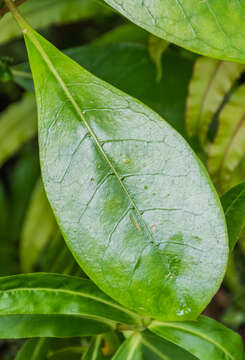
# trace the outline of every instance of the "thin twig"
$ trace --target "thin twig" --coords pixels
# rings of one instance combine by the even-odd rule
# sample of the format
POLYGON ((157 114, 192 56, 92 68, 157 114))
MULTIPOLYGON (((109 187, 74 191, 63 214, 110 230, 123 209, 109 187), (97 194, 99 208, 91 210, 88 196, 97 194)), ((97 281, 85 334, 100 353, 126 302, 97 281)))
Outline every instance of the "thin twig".
MULTIPOLYGON (((0 17, 4 15, 9 12, 9 9, 7 7, 3 7, 5 8, 0 9, 0 17)), ((19 0, 15 2, 15 5, 18 6, 22 4, 26 1, 28 0, 19 0)))

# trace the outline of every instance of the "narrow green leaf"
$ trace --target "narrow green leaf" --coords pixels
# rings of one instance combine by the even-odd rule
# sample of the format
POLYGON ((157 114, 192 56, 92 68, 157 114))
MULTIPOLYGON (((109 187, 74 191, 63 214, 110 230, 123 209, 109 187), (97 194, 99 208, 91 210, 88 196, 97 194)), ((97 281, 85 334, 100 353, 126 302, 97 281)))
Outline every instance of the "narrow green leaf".
POLYGON ((30 94, 26 94, 21 101, 10 106, 1 114, 0 121, 0 166, 12 156, 24 143, 30 139, 35 135, 37 130, 36 111, 36 107, 35 100, 34 96, 30 94))
MULTIPOLYGON (((28 0, 19 7, 26 20, 36 27, 41 28, 54 24, 63 24, 73 22, 80 20, 85 20, 98 15, 102 16, 111 13, 109 9, 99 5, 96 1, 90 0, 44 0, 40 1, 36 0, 28 0)), ((11 14, 8 12, 0 22, 0 43, 8 41, 22 34, 11 14)))
POLYGON ((221 105, 227 92, 230 90, 235 81, 245 69, 243 65, 229 62, 215 60, 210 58, 200 57, 195 64, 193 75, 190 85, 187 103, 186 122, 188 135, 191 137, 194 136, 198 136, 202 144, 205 144, 207 140, 207 133, 213 117, 221 105))
POLYGON ((100 335, 97 336, 92 338, 92 339, 91 343, 86 353, 82 356, 82 360, 102 360, 103 358, 103 356, 101 348, 102 340, 102 336, 100 335))
POLYGON ((171 342, 165 340, 148 331, 145 331, 141 333, 135 333, 123 343, 114 356, 112 360, 149 360, 147 359, 156 360, 173 360, 177 359, 186 360, 197 360, 197 358, 188 352, 176 345, 171 342))
POLYGON ((171 342, 172 342, 188 351, 201 360, 215 360, 219 359, 236 360, 243 360, 243 345, 241 337, 236 333, 210 318, 202 316, 200 316, 197 321, 183 322, 162 323, 154 320, 149 327, 151 331, 171 342))
POLYGON ((208 164, 209 170, 216 185, 222 190, 226 189, 228 183, 229 183, 232 173, 239 164, 245 155, 245 107, 244 103, 245 97, 245 85, 242 85, 235 91, 221 112, 219 118, 219 126, 218 133, 210 149, 208 164))
POLYGON ((15 359, 16 360, 46 360, 47 358, 46 356, 48 352, 50 343, 50 339, 31 339, 26 341, 24 345, 22 346, 15 359))
POLYGON ((245 62, 245 32, 244 17, 245 5, 243 1, 231 0, 224 0, 221 4, 220 0, 206 1, 194 1, 196 0, 182 1, 177 0, 174 3, 170 0, 144 0, 105 0, 105 2, 136 24, 142 27, 157 36, 190 50, 201 54, 226 60, 245 62))
MULTIPOLYGON (((146 46, 131 43, 129 44, 122 43, 118 44, 110 44, 98 46, 93 45, 73 48, 65 51, 66 54, 97 76, 140 100, 157 112, 162 116, 182 134, 185 135, 185 125, 184 121, 185 105, 189 83, 192 71, 193 62, 176 53, 170 49, 166 50, 162 62, 162 66, 165 71, 160 82, 156 84, 156 69, 150 58, 146 46)), ((12 68, 15 81, 29 91, 34 91, 30 70, 26 64, 22 64, 12 68)))
POLYGON ((154 36, 155 35, 150 35, 149 37, 149 41, 148 46, 149 52, 152 59, 156 66, 157 72, 156 81, 158 82, 161 80, 163 72, 162 65, 162 58, 163 54, 167 48, 169 44, 168 42, 164 40, 154 36))
POLYGON ((39 115, 39 139, 42 170, 44 182, 48 196, 65 238, 76 259, 86 273, 104 291, 122 304, 143 314, 167 320, 195 319, 205 307, 219 287, 225 271, 228 253, 227 235, 223 212, 217 196, 204 169, 182 137, 155 113, 138 101, 92 75, 57 49, 26 25, 24 32, 34 79, 39 115))
POLYGON ((34 274, 20 275, 0 278, 0 338, 52 337, 69 337, 93 335, 103 333, 115 328, 117 322, 132 325, 138 325, 140 320, 138 316, 128 310, 123 308, 103 293, 89 280, 68 276, 52 274, 38 273, 34 274))
POLYGON ((35 265, 42 251, 47 244, 53 236, 57 235, 58 231, 57 225, 51 209, 45 194, 43 186, 41 179, 39 179, 34 189, 26 215, 25 221, 22 228, 22 233, 20 247, 20 253, 22 272, 32 272, 35 265))
POLYGON ((221 200, 224 210, 226 218, 228 229, 230 249, 232 252, 238 240, 242 230, 245 224, 245 182, 242 183, 231 189, 226 193, 222 196, 221 200))
POLYGON ((113 356, 112 360, 142 360, 141 337, 140 333, 135 333, 127 339, 119 348, 115 355, 113 356))
POLYGON ((129 23, 127 23, 119 26, 108 32, 102 35, 98 38, 93 41, 93 44, 100 45, 110 44, 124 42, 146 44, 148 39, 148 34, 146 31, 139 27, 133 24, 129 23))

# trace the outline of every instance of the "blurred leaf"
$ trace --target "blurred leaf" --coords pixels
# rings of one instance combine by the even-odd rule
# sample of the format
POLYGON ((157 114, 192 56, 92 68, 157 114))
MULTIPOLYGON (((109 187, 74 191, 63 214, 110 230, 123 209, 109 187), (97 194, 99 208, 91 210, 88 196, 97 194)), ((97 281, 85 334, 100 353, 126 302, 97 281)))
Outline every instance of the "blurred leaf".
POLYGON ((231 174, 229 182, 227 185, 227 189, 229 189, 237 185, 243 181, 245 180, 245 156, 240 162, 239 164, 234 170, 231 174))
POLYGON ((140 324, 140 317, 132 312, 122 307, 102 292, 89 280, 68 276, 40 273, 35 274, 21 275, 0 278, 0 293, 1 297, 0 308, 0 338, 4 339, 11 338, 9 339, 32 337, 65 337, 86 336, 104 333, 115 328, 117 323, 121 323, 135 326, 140 324))
POLYGON ((222 190, 226 189, 231 177, 232 173, 239 164, 245 155, 245 85, 241 85, 233 94, 222 110, 219 117, 219 127, 217 135, 213 143, 210 148, 208 166, 211 175, 216 186, 222 190))
POLYGON ((0 116, 0 166, 14 154, 24 143, 32 138, 36 134, 37 130, 37 118, 35 101, 35 97, 31 94, 25 94, 22 100, 9 106, 0 116))
MULTIPOLYGON (((100 5, 96 1, 90 0, 44 0, 40 1, 36 0, 28 0, 19 7, 24 18, 36 28, 43 28, 52 24, 63 24, 77 21, 83 19, 88 19, 97 15, 101 16, 111 13, 110 9, 100 5)), ((17 36, 21 35, 21 31, 10 13, 7 13, 0 22, 0 43, 5 42, 17 36)))
POLYGON ((141 336, 139 332, 135 333, 126 340, 125 341, 119 348, 115 355, 113 356, 112 360, 123 360, 127 359, 132 360, 142 360, 141 340, 141 336))
POLYGON ((129 23, 130 24, 125 24, 121 25, 110 31, 102 35, 93 42, 93 44, 100 45, 110 44, 124 42, 128 42, 132 43, 133 42, 143 44, 147 44, 148 36, 149 36, 147 32, 141 28, 133 24, 129 23))
MULTIPOLYGON (((87 69, 89 71, 127 93, 137 98, 167 119, 181 134, 185 136, 185 126, 184 122, 185 104, 188 89, 188 85, 191 75, 193 62, 179 55, 170 49, 166 51, 162 60, 162 65, 165 70, 163 77, 159 83, 156 82, 156 70, 154 65, 151 60, 146 46, 135 44, 127 44, 122 43, 115 44, 84 46, 66 50, 65 53, 87 69)), ((33 89, 30 70, 26 64, 15 66, 13 74, 16 81, 29 90, 33 89)))
POLYGON ((8 82, 12 80, 12 75, 9 66, 9 58, 4 57, 0 57, 0 84, 1 82, 3 83, 8 82))
POLYGON ((245 225, 245 181, 230 190, 222 196, 221 201, 225 213, 228 229, 230 249, 232 252, 238 240, 242 230, 245 225))
POLYGON ((3 184, 0 179, 0 238, 3 239, 5 238, 7 231, 7 227, 8 211, 8 205, 7 201, 6 192, 5 188, 3 184))
POLYGON ((44 360, 81 360, 81 357, 84 352, 87 351, 88 347, 87 342, 85 339, 75 338, 59 339, 55 338, 57 339, 52 339, 52 342, 46 359, 44 360), (86 346, 82 343, 86 342, 86 346))
POLYGON ((47 360, 46 356, 48 352, 50 343, 50 339, 44 339, 33 339, 27 340, 21 348, 16 357, 15 360, 47 360))
POLYGON ((102 345, 102 336, 100 335, 97 336, 92 338, 91 344, 90 345, 86 353, 83 355, 82 360, 102 360, 104 357, 102 353, 101 347, 102 345))
POLYGON ((201 315, 196 321, 182 322, 162 323, 157 321, 153 321, 148 328, 153 332, 171 342, 172 342, 188 351, 201 360, 219 360, 217 359, 243 360, 244 356, 242 339, 238 334, 212 319, 201 315))
POLYGON ((20 246, 21 267, 23 272, 29 272, 33 271, 35 265, 43 249, 53 236, 57 235, 59 232, 56 222, 46 196, 41 179, 39 179, 33 191, 29 206, 27 210, 25 220, 22 229, 21 241, 20 246))
POLYGON ((241 74, 244 70, 245 66, 240 64, 216 60, 204 57, 200 57, 195 64, 192 78, 189 89, 189 95, 187 101, 186 124, 187 128, 187 132, 190 137, 198 136, 203 146, 206 143, 208 130, 213 118, 213 117, 221 105, 227 92, 231 89, 235 81, 241 74))
POLYGON ((155 36, 150 34, 149 36, 148 49, 151 57, 156 66, 157 73, 156 80, 158 83, 161 80, 163 71, 162 66, 162 56, 164 52, 167 48, 169 44, 168 42, 155 36))

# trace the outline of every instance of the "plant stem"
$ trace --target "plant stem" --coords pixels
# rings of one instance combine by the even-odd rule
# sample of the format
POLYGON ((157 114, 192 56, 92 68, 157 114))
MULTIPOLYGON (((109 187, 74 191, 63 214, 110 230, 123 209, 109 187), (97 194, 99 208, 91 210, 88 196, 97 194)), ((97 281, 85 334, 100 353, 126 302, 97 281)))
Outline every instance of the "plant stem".
MULTIPOLYGON (((0 16, 2 16, 9 12, 9 9, 5 7, 1 9, 0 10, 0 16)), ((15 5, 18 6, 24 3, 25 2, 27 1, 25 0, 20 0, 16 1, 15 5)))
POLYGON ((12 0, 5 0, 5 2, 8 8, 16 20, 18 24, 24 33, 28 30, 26 29, 30 27, 29 26, 28 24, 21 15, 16 6, 13 2, 12 0))

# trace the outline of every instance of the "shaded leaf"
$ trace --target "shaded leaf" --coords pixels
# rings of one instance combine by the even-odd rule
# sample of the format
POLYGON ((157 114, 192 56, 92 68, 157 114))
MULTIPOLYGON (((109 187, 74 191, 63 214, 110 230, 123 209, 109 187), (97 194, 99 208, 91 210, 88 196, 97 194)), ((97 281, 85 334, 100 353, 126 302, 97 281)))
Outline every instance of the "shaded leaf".
POLYGON ((92 340, 90 345, 86 353, 82 356, 82 360, 102 360, 103 358, 102 349, 101 351, 102 336, 100 335, 97 336, 92 338, 92 340))
POLYGON ((202 144, 207 143, 207 135, 209 127, 215 114, 221 105, 227 92, 231 89, 235 81, 241 74, 245 70, 244 65, 229 62, 213 60, 209 58, 201 57, 196 61, 192 79, 190 83, 189 94, 187 101, 186 124, 189 137, 198 136, 202 144))
POLYGON ((78 262, 91 279, 104 291, 122 304, 143 314, 170 320, 193 319, 202 311, 217 290, 224 275, 228 253, 226 228, 220 203, 204 169, 183 139, 159 116, 141 103, 92 75, 58 50, 24 23, 25 37, 34 78, 39 115, 39 141, 43 178, 48 196, 65 238, 78 262), (221 261, 216 263, 217 256, 221 261), (55 67, 52 61, 55 57, 55 67))
POLYGON ((245 85, 242 85, 233 93, 230 99, 226 104, 220 114, 219 119, 219 127, 217 135, 213 143, 210 148, 208 167, 215 183, 221 190, 225 190, 233 172, 245 155, 245 107, 244 103, 245 97, 245 85))
POLYGON ((35 100, 34 96, 30 94, 26 94, 20 102, 15 103, 11 105, 1 114, 0 121, 0 166, 18 151, 21 146, 27 141, 31 139, 35 135, 37 130, 36 111, 36 107, 35 100))
POLYGON ((210 318, 202 316, 200 316, 197 321, 173 323, 164 323, 153 321, 149 327, 151 331, 171 342, 172 342, 188 351, 201 360, 215 360, 219 359, 236 360, 243 360, 243 344, 240 336, 236 333, 210 318))
POLYGON ((242 230, 245 224, 245 182, 242 183, 231 189, 226 193, 222 196, 221 200, 224 210, 226 218, 228 229, 230 249, 232 252, 238 240, 242 230))
MULTIPOLYGON (((99 14, 101 16, 111 12, 109 9, 99 5, 96 1, 90 0, 69 0, 67 3, 67 0, 44 0, 40 1, 34 0, 28 0, 19 7, 26 20, 36 27, 41 28, 54 24, 63 24, 77 21, 83 19, 87 19, 99 14)), ((0 43, 8 41, 17 36, 21 36, 21 32, 11 14, 7 13, 2 20, 1 18, 0 27, 0 43)))
POLYGON ((163 71, 162 68, 162 56, 164 52, 167 48, 169 44, 168 42, 164 40, 154 36, 155 35, 150 35, 149 37, 149 41, 148 46, 149 52, 152 59, 156 66, 157 72, 156 81, 158 82, 161 80, 163 71))
MULTIPOLYGON (((66 54, 82 65, 89 71, 115 86, 140 100, 166 118, 179 132, 185 136, 185 126, 184 121, 185 103, 187 94, 188 84, 191 76, 193 61, 186 59, 170 49, 166 51, 162 60, 162 66, 165 70, 163 77, 159 83, 156 83, 156 69, 149 56, 146 46, 135 44, 121 44, 110 44, 102 46, 86 46, 73 48, 65 51, 66 54)), ((12 68, 15 81, 25 88, 30 91, 34 91, 30 71, 25 63, 12 68)))
MULTIPOLYGON (((102 35, 98 38, 93 41, 93 44, 100 45, 110 44, 124 42, 128 42, 132 43, 133 42, 137 43, 146 44, 148 39, 148 34, 146 31, 139 27, 133 24, 129 23, 130 24, 125 24, 121 25, 106 33, 102 35)), ((111 70, 113 71, 113 67, 111 70)))
POLYGON ((243 2, 234 0, 224 0, 221 5, 220 0, 206 1, 198 1, 193 0, 181 2, 177 0, 174 4, 171 0, 144 0, 105 0, 105 2, 136 24, 142 27, 157 36, 190 50, 201 54, 226 60, 231 60, 241 62, 245 62, 245 32, 244 17, 245 5, 243 2))
POLYGON ((31 198, 29 206, 26 213, 26 217, 22 229, 22 233, 20 247, 21 266, 23 272, 29 272, 33 271, 33 269, 43 249, 48 242, 51 238, 59 233, 58 230, 55 219, 45 194, 43 186, 42 181, 39 179, 36 185, 31 198))
POLYGON ((52 274, 36 273, 37 274, 18 275, 10 277, 4 277, 0 278, 0 294, 1 298, 0 307, 0 338, 52 337, 69 337, 93 335, 103 333, 115 328, 117 322, 125 323, 131 325, 135 325, 139 324, 139 318, 134 314, 120 306, 104 294, 89 280, 68 276, 52 274))
POLYGON ((142 360, 141 338, 141 337, 140 333, 135 333, 127 339, 119 348, 115 355, 113 356, 112 360, 126 360, 124 359, 131 360, 142 360))
POLYGON ((22 346, 15 359, 16 360, 46 360, 47 358, 46 356, 48 352, 50 343, 50 339, 31 339, 27 341, 26 341, 24 345, 22 346))

